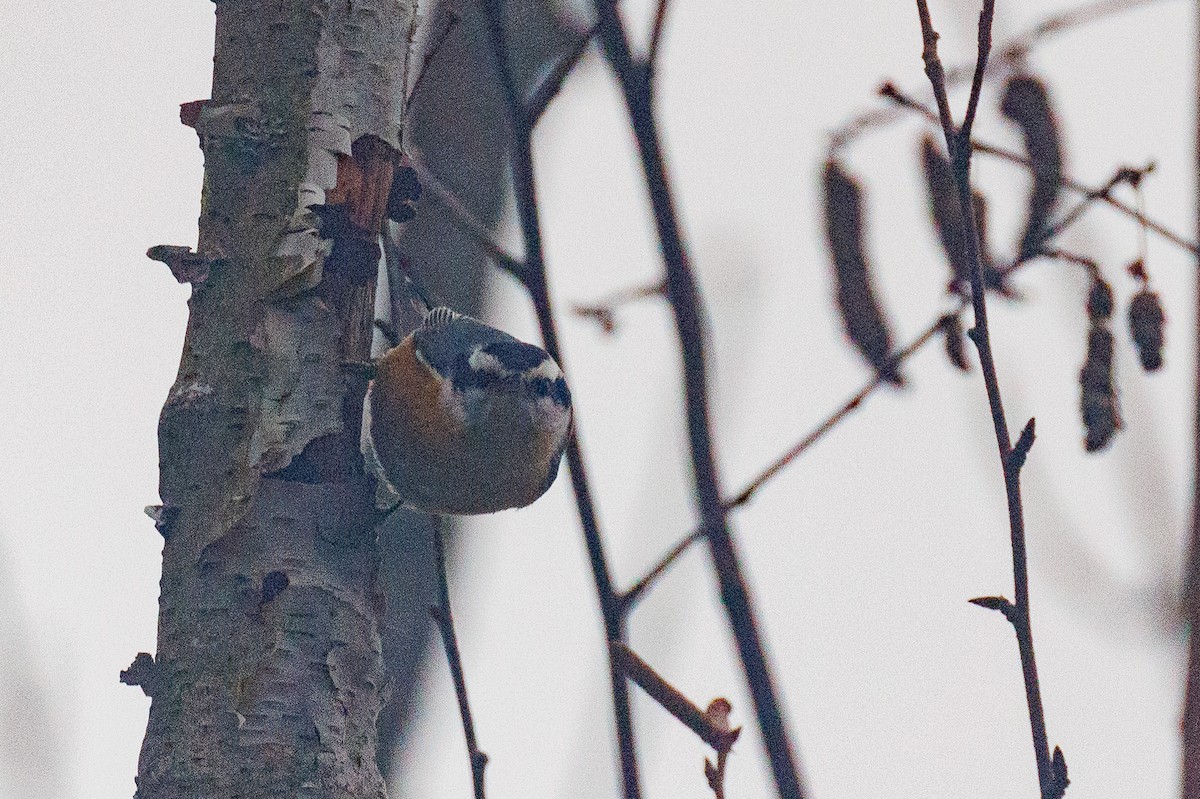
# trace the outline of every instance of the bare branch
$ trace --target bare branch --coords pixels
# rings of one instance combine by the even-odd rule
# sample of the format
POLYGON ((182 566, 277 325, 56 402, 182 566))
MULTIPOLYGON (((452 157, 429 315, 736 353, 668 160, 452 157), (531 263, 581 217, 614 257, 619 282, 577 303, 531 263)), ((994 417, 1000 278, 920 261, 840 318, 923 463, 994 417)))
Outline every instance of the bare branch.
POLYGON ((956 127, 953 121, 948 100, 944 70, 937 51, 937 43, 939 36, 933 28, 927 2, 923 0, 917 0, 917 4, 922 32, 923 46, 922 58, 925 65, 925 71, 933 88, 939 119, 945 134, 948 148, 953 159, 954 143, 956 127))
MULTIPOLYGON (((1181 729, 1182 762, 1181 767, 1182 799, 1200 799, 1200 402, 1195 402, 1192 436, 1193 478, 1187 559, 1183 579, 1182 610, 1190 629, 1181 729)), ((1200 197, 1200 115, 1197 115, 1192 133, 1194 153, 1197 159, 1193 162, 1192 187, 1194 195, 1200 197)), ((1194 298, 1193 320, 1195 324, 1194 343, 1200 353, 1200 292, 1194 298)), ((1194 388, 1200 392, 1200 358, 1193 367, 1194 388)), ((1196 206, 1194 219, 1198 236, 1200 236, 1200 206, 1196 206)), ((1194 86, 1200 87, 1200 61, 1196 61, 1198 68, 1193 74, 1194 86)), ((1200 37, 1193 41, 1193 52, 1200 54, 1200 37)))
POLYGON ((658 0, 647 52, 645 59, 645 68, 652 73, 656 68, 667 15, 670 5, 670 0, 658 0))
POLYGON ((741 561, 730 531, 722 499, 711 435, 702 317, 703 313, 681 233, 659 139, 649 80, 643 65, 634 59, 628 37, 614 0, 594 0, 599 33, 608 60, 620 84, 638 148, 664 262, 667 297, 672 307, 683 364, 686 414, 696 494, 699 511, 727 615, 737 646, 780 799, 800 799, 804 793, 789 733, 785 725, 758 626, 752 599, 742 571, 741 561))
POLYGON ((546 76, 530 94, 524 105, 524 114, 530 125, 536 125, 547 109, 554 98, 559 94, 566 79, 574 69, 587 51, 587 49, 595 34, 597 28, 593 27, 580 34, 574 46, 556 61, 546 76))
MULTIPOLYGON (((992 60, 994 70, 997 62, 1005 66, 1019 60, 1034 46, 1057 34, 1068 31, 1080 25, 1104 19, 1116 13, 1157 2, 1160 0, 1102 0, 1102 1, 1066 12, 1058 17, 1052 17, 1031 29, 1011 39, 1009 43, 1000 48, 999 58, 992 60)), ((844 146, 858 136, 874 129, 888 125, 897 118, 893 110, 876 108, 865 111, 853 117, 830 136, 834 147, 844 146)), ((974 67, 958 67, 945 72, 945 80, 948 85, 957 84, 974 77, 974 67)))
MULTIPOLYGON (((1172 244, 1196 255, 1200 255, 1200 245, 1147 216, 1140 210, 1111 195, 1111 190, 1121 183, 1132 182, 1132 173, 1145 174, 1153 170, 1153 164, 1139 169, 1121 167, 1115 174, 1121 176, 1119 180, 1113 180, 1101 187, 1088 186, 1064 175, 1061 180, 1062 187, 1083 196, 1101 201, 1153 232, 1172 244)), ((918 113, 935 124, 940 124, 937 114, 902 92, 892 82, 886 82, 878 89, 881 96, 893 101, 898 107, 918 113)), ((972 151, 1020 165, 1030 170, 1034 168, 1031 160, 1026 156, 973 138, 971 142, 972 151)))
MULTIPOLYGON (((1016 634, 1021 662, 1040 789, 1043 799, 1060 797, 1066 784, 1060 785, 1051 762, 1035 658, 1031 625, 1024 520, 1020 489, 1020 468, 1014 453, 1002 400, 989 334, 983 269, 978 232, 973 214, 963 214, 968 229, 967 254, 972 267, 970 276, 975 324, 969 334, 978 351, 1005 483, 1011 535, 1015 592, 1014 610, 1008 616, 1016 634)), ((961 208, 971 208, 969 128, 960 142, 949 113, 944 74, 936 53, 937 34, 933 29, 925 0, 917 0, 918 9, 925 46, 926 71, 939 106, 939 117, 952 159, 961 208)), ((986 65, 985 40, 990 42, 990 31, 983 30, 985 20, 990 25, 991 13, 981 16, 980 51, 972 86, 980 86, 986 65)), ((985 0, 985 12, 992 0, 985 0)))
POLYGON ((595 320, 601 327, 605 334, 610 335, 614 333, 617 327, 615 315, 617 308, 638 300, 665 295, 665 285, 660 282, 655 284, 622 289, 592 304, 574 304, 571 311, 578 316, 595 320))
POLYGON ((702 711, 626 645, 622 642, 614 641, 610 643, 610 652, 621 673, 639 686, 653 699, 679 721, 690 729, 702 740, 717 751, 728 751, 740 733, 740 728, 731 730, 714 724, 709 714, 702 711))
MULTIPOLYGON (((507 46, 502 20, 503 0, 479 0, 486 18, 492 54, 507 103, 512 139, 510 161, 515 199, 524 244, 525 258, 522 280, 532 300, 546 350, 566 372, 550 298, 538 210, 532 158, 532 132, 536 122, 520 99, 507 60, 507 46)), ((579 440, 577 422, 568 439, 566 457, 583 534, 599 602, 607 641, 623 640, 625 633, 619 598, 614 587, 579 440)), ((628 687, 610 654, 609 671, 624 799, 640 799, 641 791, 628 687)))
POLYGON ((446 42, 450 34, 461 21, 460 17, 452 11, 447 11, 448 21, 446 26, 441 32, 424 57, 417 77, 413 83, 406 99, 406 105, 410 105, 418 95, 430 66, 439 53, 446 42))
MULTIPOLYGON (((725 503, 727 510, 734 510, 749 502, 758 491, 858 409, 866 399, 885 383, 875 374, 864 386, 828 415, 786 452, 766 467, 733 498, 725 503)), ((622 609, 625 614, 692 545, 703 539, 702 530, 696 530, 684 537, 641 578, 622 595, 622 609)), ((919 336, 895 354, 895 360, 897 367, 929 343, 937 332, 943 332, 947 319, 956 319, 966 306, 964 299, 958 308, 933 320, 919 336)), ((1051 228, 1051 237, 1060 234, 1080 217, 1080 211, 1096 198, 1084 198, 1051 228)), ((1024 266, 1029 260, 1016 260, 1002 270, 1007 275, 1024 266)), ((1038 253, 1045 257, 1058 257, 1061 251, 1055 250, 1038 253)))
POLYGON ((994 0, 984 0, 978 25, 977 59, 972 81, 972 86, 963 123, 958 133, 960 143, 969 142, 977 110, 991 45, 991 33, 994 14, 994 0))
POLYGON ((527 269, 525 263, 507 250, 495 240, 490 229, 473 214, 449 187, 426 166, 420 152, 414 150, 408 154, 414 169, 418 174, 422 187, 429 192, 448 209, 461 230, 471 235, 497 266, 524 283, 527 269))
POLYGON ((457 698, 473 778, 475 799, 485 799, 484 780, 488 757, 478 746, 466 689, 465 678, 453 622, 445 557, 445 551, 441 521, 438 517, 430 516, 439 590, 439 604, 429 608, 430 614, 437 624, 441 635, 457 698))

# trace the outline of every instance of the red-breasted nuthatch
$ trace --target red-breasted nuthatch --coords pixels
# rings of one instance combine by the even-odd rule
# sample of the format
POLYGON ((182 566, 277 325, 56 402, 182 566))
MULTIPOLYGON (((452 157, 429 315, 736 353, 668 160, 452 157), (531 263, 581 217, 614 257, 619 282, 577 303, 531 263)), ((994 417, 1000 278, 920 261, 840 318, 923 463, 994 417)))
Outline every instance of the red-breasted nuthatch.
POLYGON ((549 488, 556 476, 572 422, 571 397, 560 368, 546 352, 472 318, 442 307, 428 311, 421 326, 378 360, 369 393, 370 435, 381 469, 405 506, 438 513, 481 514, 531 504, 549 488))

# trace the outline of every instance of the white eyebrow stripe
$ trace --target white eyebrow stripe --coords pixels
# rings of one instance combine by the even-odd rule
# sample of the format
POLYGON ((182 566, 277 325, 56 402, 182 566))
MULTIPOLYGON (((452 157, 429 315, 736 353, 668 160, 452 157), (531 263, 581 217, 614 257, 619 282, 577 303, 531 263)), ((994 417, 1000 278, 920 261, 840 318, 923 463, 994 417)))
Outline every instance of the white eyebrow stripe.
POLYGON ((528 379, 546 378, 552 382, 562 376, 561 371, 552 359, 548 358, 544 360, 535 368, 526 372, 524 376, 528 379))
POLYGON ((468 363, 471 368, 476 371, 503 377, 513 374, 510 370, 506 369, 502 362, 496 357, 486 352, 481 348, 476 348, 469 357, 468 363))

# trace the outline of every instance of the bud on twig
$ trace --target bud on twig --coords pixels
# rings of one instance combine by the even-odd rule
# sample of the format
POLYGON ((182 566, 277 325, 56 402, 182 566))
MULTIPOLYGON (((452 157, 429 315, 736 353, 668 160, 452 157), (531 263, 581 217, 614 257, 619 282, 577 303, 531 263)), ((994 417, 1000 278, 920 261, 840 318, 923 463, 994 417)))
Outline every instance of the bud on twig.
POLYGON ((1033 445, 1035 438, 1035 419, 1031 417, 1023 429, 1009 456, 1011 464, 1018 470, 1022 468, 1033 445))
POLYGON ((614 663, 619 671, 643 689, 649 696, 718 752, 727 752, 740 734, 741 728, 730 728, 728 722, 728 712, 720 702, 728 704, 727 700, 714 700, 705 713, 701 710, 622 642, 610 641, 610 650, 614 663))

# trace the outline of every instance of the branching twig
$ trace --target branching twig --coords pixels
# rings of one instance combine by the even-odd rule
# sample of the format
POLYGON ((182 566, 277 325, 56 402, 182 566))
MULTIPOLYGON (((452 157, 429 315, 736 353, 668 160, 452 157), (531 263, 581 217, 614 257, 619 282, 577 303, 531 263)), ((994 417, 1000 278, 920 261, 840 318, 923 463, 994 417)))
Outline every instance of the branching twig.
POLYGON ((435 557, 439 588, 439 605, 430 607, 429 612, 437 624, 442 638, 458 702, 474 785, 475 799, 485 799, 484 785, 485 769, 488 757, 478 746, 466 689, 464 673, 454 627, 450 601, 443 536, 440 520, 431 516, 435 557))
MULTIPOLYGON (((842 422, 885 382, 875 374, 863 387, 827 416, 785 453, 761 471, 732 499, 725 502, 727 510, 733 510, 749 502, 755 493, 842 422)), ((659 579, 690 546, 703 539, 702 531, 696 530, 686 536, 665 555, 641 578, 621 595, 623 612, 628 613, 645 592, 659 579)), ((908 345, 897 352, 894 357, 897 367, 929 343, 948 317, 963 312, 966 300, 950 314, 943 314, 934 320, 908 345)), ((1047 229, 1046 240, 1050 241, 1077 221, 1086 207, 1100 198, 1097 194, 1082 199, 1047 229)), ((1005 274, 1011 274, 1030 261, 1026 258, 1019 258, 1001 270, 1005 274)), ((1047 257, 1057 257, 1057 251, 1037 253, 1047 257)))
MULTIPOLYGON (((791 448, 749 482, 742 491, 726 503, 727 508, 734 509, 747 503, 760 488, 823 437, 853 411, 859 408, 864 400, 886 382, 876 373, 861 389, 848 399, 791 448)), ((944 316, 940 316, 909 344, 892 357, 897 365, 925 346, 942 328, 944 316)))
POLYGON ((635 301, 664 295, 666 289, 664 283, 660 282, 652 285, 638 286, 619 290, 606 297, 591 304, 574 304, 571 309, 576 315, 595 320, 601 327, 605 334, 613 334, 616 329, 615 311, 618 307, 635 301))
MULTIPOLYGON (((507 61, 507 45, 503 25, 503 0, 480 0, 487 22, 489 40, 499 79, 506 99, 512 136, 510 162, 516 205, 524 241, 525 261, 521 278, 532 299, 546 350, 566 372, 551 305, 536 197, 532 157, 532 133, 536 118, 521 100, 507 61)), ((578 423, 567 441, 566 456, 579 516, 603 618, 606 641, 624 640, 624 624, 605 551, 577 432, 578 423)), ((639 799, 641 792, 628 687, 609 654, 609 671, 624 795, 625 799, 639 799)), ((552 94, 537 102, 543 110, 549 102, 552 94)), ((561 79, 554 86, 562 87, 561 79)))
MULTIPOLYGON (((724 503, 726 510, 733 510, 749 502, 756 492, 834 428, 885 382, 876 373, 862 388, 828 416, 785 453, 760 472, 732 499, 724 503)), ((643 595, 675 562, 690 547, 704 538, 703 530, 696 530, 684 538, 667 553, 641 578, 621 595, 623 613, 627 614, 643 595)), ((894 361, 898 364, 926 345, 942 328, 944 316, 939 318, 907 346, 896 353, 894 361)))
MULTIPOLYGON (((1060 186, 1082 196, 1098 199, 1171 243, 1195 255, 1200 255, 1200 245, 1145 215, 1141 210, 1122 201, 1112 195, 1111 190, 1121 183, 1130 182, 1130 175, 1139 172, 1143 174, 1153 170, 1152 164, 1140 169, 1121 168, 1108 183, 1100 187, 1089 186, 1063 175, 1060 186)), ((900 107, 918 113, 935 124, 940 124, 937 114, 902 92, 890 81, 880 87, 879 93, 900 107)), ((1032 161, 1027 156, 972 138, 971 145, 973 152, 990 156, 1032 169, 1032 161)))
POLYGON ((664 261, 667 296, 672 308, 683 361, 686 412, 697 500, 727 616, 735 638, 778 791, 781 799, 798 799, 804 794, 790 739, 785 726, 739 557, 728 526, 719 486, 711 437, 700 303, 677 219, 658 136, 648 75, 642 63, 636 62, 614 0, 596 0, 595 6, 600 36, 606 55, 621 86, 642 163, 664 261))
POLYGON ((524 105, 524 113, 531 127, 536 124, 549 106, 550 102, 559 94, 566 79, 581 60, 595 34, 595 26, 580 34, 574 46, 559 58, 552 66, 548 73, 529 95, 524 105))
POLYGON ((646 55, 645 62, 647 70, 652 76, 657 66, 661 42, 665 28, 666 17, 670 6, 670 0, 658 0, 646 55))
MULTIPOLYGON (((1010 43, 1000 48, 998 61, 1001 66, 1007 66, 1023 57, 1028 50, 1050 37, 1070 30, 1083 24, 1101 20, 1118 12, 1153 3, 1160 0, 1104 0, 1063 13, 1058 17, 1053 17, 1012 39, 1010 43)), ((853 118, 833 133, 831 139, 836 147, 844 146, 856 137, 876 128, 888 125, 896 119, 896 115, 892 110, 875 108, 864 112, 853 118)), ((953 85, 974 78, 975 71, 970 67, 960 67, 943 72, 946 85, 953 85)))
MULTIPOLYGON (((1066 788, 1065 765, 1060 772, 1056 766, 1061 760, 1060 753, 1052 765, 1046 730, 1032 637, 1024 522, 1020 488, 1020 466, 1014 452, 1002 401, 991 345, 978 236, 974 214, 962 214, 968 233, 966 245, 968 259, 972 266, 970 277, 975 324, 970 333, 979 355, 1005 483, 1012 544, 1015 599, 1013 609, 1007 616, 1016 634, 1022 667, 1041 796, 1045 799, 1057 799, 1066 788)), ((923 38, 927 72, 937 101, 945 139, 952 156, 960 207, 972 208, 972 200, 969 171, 971 150, 945 110, 949 106, 944 76, 936 52, 937 33, 933 29, 926 0, 917 0, 923 38)), ((976 105, 982 84, 981 72, 986 68, 985 39, 990 39, 990 30, 985 30, 984 22, 991 19, 994 0, 985 0, 980 29, 981 51, 977 62, 970 106, 976 105)))
POLYGON ((705 776, 717 799, 724 799, 724 772, 732 746, 740 736, 741 727, 730 727, 729 718, 732 707, 727 699, 720 697, 710 702, 706 710, 702 711, 677 689, 623 643, 614 641, 609 644, 613 659, 623 674, 640 687, 662 707, 716 751, 718 763, 714 766, 709 760, 705 759, 705 776))
POLYGON ((420 152, 414 150, 408 153, 413 169, 417 172, 422 188, 430 193, 448 209, 459 228, 473 237, 490 258, 502 269, 524 283, 527 267, 523 261, 510 253, 494 239, 489 228, 473 214, 449 187, 426 166, 420 152))

